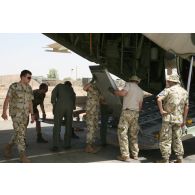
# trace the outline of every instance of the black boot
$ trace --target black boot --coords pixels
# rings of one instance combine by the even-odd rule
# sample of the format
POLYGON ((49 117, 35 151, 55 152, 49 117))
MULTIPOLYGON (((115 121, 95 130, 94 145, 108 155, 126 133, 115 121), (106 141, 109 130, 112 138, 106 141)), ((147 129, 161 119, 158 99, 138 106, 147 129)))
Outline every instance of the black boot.
POLYGON ((48 141, 43 138, 41 133, 38 133, 37 136, 37 143, 48 143, 48 141))

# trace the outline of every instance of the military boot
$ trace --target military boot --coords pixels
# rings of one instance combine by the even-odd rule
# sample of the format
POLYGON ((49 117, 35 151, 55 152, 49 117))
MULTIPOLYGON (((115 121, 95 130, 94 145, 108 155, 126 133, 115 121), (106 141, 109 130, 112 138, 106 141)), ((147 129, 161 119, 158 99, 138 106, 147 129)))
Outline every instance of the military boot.
POLYGON ((117 160, 123 161, 126 162, 131 162, 130 158, 127 156, 119 155, 121 156, 117 156, 117 160))
POLYGON ((161 160, 155 162, 157 163, 169 163, 169 160, 167 159, 163 159, 161 160))
POLYGON ((177 159, 173 162, 176 163, 182 163, 184 161, 181 159, 177 159))
POLYGON ((20 161, 23 163, 30 163, 32 161, 29 160, 24 152, 21 152, 20 155, 20 161))
POLYGON ((43 138, 41 133, 38 133, 37 136, 37 143, 48 143, 48 141, 43 138))
POLYGON ((95 153, 93 154, 97 153, 100 149, 101 148, 97 148, 91 145, 92 144, 87 144, 85 150, 85 152, 90 153, 95 153))
POLYGON ((132 156, 131 158, 135 160, 138 160, 138 156, 132 156))
POLYGON ((6 144, 4 148, 4 155, 6 159, 10 159, 12 155, 12 148, 13 144, 6 144))

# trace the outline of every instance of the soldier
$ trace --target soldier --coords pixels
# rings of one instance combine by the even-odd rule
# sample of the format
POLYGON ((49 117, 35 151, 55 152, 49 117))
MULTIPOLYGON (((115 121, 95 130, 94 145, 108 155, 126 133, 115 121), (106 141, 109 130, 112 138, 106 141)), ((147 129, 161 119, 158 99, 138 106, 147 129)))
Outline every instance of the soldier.
POLYGON ((71 148, 71 143, 72 127, 73 113, 73 109, 76 109, 75 104, 76 99, 76 95, 72 87, 71 81, 67 81, 63 84, 59 84, 53 89, 51 98, 51 102, 53 105, 54 122, 53 133, 53 146, 52 151, 54 151, 54 152, 59 150, 60 135, 61 127, 61 123, 64 116, 66 122, 65 126, 66 128, 64 136, 64 149, 68 149, 71 148))
POLYGON ((94 81, 95 78, 93 77, 92 81, 84 86, 83 90, 87 91, 87 95, 86 110, 86 120, 87 130, 86 141, 86 145, 85 152, 90 153, 96 153, 98 150, 94 145, 96 135, 95 135, 98 128, 98 117, 99 109, 100 97, 100 93, 94 81))
POLYGON ((138 160, 138 154, 139 150, 138 145, 138 132, 139 128, 138 124, 139 112, 141 111, 143 99, 144 94, 143 91, 138 85, 141 79, 134 75, 130 78, 130 82, 127 82, 123 90, 114 90, 113 88, 109 88, 110 92, 111 92, 115 95, 124 97, 123 98, 123 104, 122 111, 119 122, 118 127, 118 137, 121 154, 120 156, 117 156, 117 159, 123 161, 129 162, 130 160, 129 150, 128 129, 129 129, 130 140, 130 144, 131 158, 138 160))
POLYGON ((161 153, 163 158, 160 162, 168 163, 169 162, 169 158, 171 154, 171 145, 178 159, 174 162, 181 163, 183 159, 184 151, 181 138, 182 134, 182 130, 181 127, 185 126, 186 118, 188 113, 189 105, 188 99, 188 95, 187 91, 180 86, 180 83, 178 75, 170 75, 167 79, 167 83, 169 87, 164 89, 157 97, 157 101, 160 112, 162 116, 162 127, 160 131, 160 142, 159 144, 161 153))
POLYGON ((20 156, 20 161, 25 163, 29 163, 31 161, 26 157, 25 150, 25 143, 26 131, 29 119, 29 113, 31 113, 31 122, 34 122, 34 118, 32 102, 33 98, 33 92, 31 87, 29 84, 31 77, 32 73, 31 72, 27 70, 23 70, 20 75, 21 80, 18 82, 11 84, 4 102, 3 109, 2 117, 5 121, 6 120, 8 119, 7 112, 8 104, 9 106, 9 114, 11 117, 13 122, 14 134, 11 139, 9 143, 9 144, 6 145, 4 150, 4 154, 6 158, 11 158, 11 151, 14 144, 16 144, 17 145, 20 156))
POLYGON ((40 121, 39 120, 39 112, 37 108, 37 107, 39 104, 42 112, 42 116, 44 120, 46 117, 46 115, 44 107, 44 102, 45 96, 48 90, 48 85, 46 83, 42 83, 41 85, 40 83, 39 89, 33 90, 34 99, 33 102, 33 110, 35 118, 36 124, 37 140, 38 143, 47 143, 49 142, 42 137, 40 121))

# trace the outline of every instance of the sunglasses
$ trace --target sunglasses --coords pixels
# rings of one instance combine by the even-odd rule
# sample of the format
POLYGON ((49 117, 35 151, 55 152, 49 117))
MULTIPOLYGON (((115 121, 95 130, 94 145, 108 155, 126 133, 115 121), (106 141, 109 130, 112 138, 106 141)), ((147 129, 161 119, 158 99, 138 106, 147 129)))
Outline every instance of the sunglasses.
POLYGON ((28 80, 31 80, 31 77, 27 77, 28 80))

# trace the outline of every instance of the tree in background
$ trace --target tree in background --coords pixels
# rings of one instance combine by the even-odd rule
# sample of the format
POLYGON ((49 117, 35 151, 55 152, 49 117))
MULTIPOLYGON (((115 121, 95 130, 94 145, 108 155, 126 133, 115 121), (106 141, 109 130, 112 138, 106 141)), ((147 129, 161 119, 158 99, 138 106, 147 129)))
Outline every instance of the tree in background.
POLYGON ((58 71, 55 69, 50 69, 48 75, 47 73, 47 78, 50 79, 59 79, 58 71))

